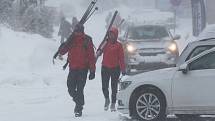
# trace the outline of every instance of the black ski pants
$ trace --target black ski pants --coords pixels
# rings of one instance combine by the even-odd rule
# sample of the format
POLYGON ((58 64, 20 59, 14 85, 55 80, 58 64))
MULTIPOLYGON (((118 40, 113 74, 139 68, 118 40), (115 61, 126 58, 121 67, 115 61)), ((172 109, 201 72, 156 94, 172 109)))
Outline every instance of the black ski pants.
POLYGON ((102 87, 103 93, 105 98, 109 98, 109 87, 110 77, 111 79, 111 88, 112 92, 111 99, 111 103, 116 103, 116 98, 118 87, 119 78, 120 74, 120 69, 119 67, 113 68, 109 68, 102 66, 101 74, 102 76, 102 87))
POLYGON ((70 95, 73 99, 73 100, 76 104, 76 108, 80 108, 75 110, 82 110, 83 108, 84 103, 85 105, 84 96, 84 89, 86 82, 88 70, 86 69, 82 69, 84 70, 70 70, 67 80, 67 83, 68 91, 70 95))

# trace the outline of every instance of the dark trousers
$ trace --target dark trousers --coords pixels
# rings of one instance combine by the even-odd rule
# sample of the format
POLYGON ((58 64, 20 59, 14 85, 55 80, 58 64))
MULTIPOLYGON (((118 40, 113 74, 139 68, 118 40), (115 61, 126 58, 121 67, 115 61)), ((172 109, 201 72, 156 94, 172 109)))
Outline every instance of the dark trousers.
POLYGON ((119 67, 113 68, 111 69, 103 66, 101 71, 102 79, 102 87, 103 93, 105 98, 109 98, 109 87, 110 77, 111 79, 111 91, 112 89, 111 101, 112 103, 116 103, 116 98, 118 86, 119 79, 118 81, 120 74, 120 69, 119 67))
POLYGON ((68 77, 67 82, 68 91, 70 95, 73 99, 73 100, 76 104, 76 108, 80 108, 78 109, 74 109, 77 110, 82 110, 83 108, 84 102, 85 104, 84 97, 84 89, 86 82, 88 70, 86 69, 82 70, 70 70, 68 77))

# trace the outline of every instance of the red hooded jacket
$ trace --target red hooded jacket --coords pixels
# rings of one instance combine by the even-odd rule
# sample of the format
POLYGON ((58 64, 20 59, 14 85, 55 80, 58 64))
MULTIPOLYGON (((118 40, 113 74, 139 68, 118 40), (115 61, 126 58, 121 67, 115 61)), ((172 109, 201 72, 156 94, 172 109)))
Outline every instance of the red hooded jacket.
POLYGON ((68 57, 69 65, 70 69, 90 69, 90 71, 95 71, 95 55, 94 51, 93 44, 91 37, 88 36, 83 33, 75 33, 72 43, 69 45, 65 45, 60 48, 60 54, 63 55, 67 53, 68 51, 68 57), (86 37, 88 40, 87 45, 85 48, 84 45, 85 41, 86 43, 86 37))
MULTIPOLYGON (((113 44, 109 39, 108 41, 104 48, 103 53, 103 58, 102 65, 109 68, 114 68, 119 66, 121 71, 124 72, 125 72, 125 66, 124 53, 122 45, 120 42, 116 41, 113 44)), ((113 27, 110 30, 111 33, 112 31, 117 38, 118 36, 118 32, 117 28, 113 27)))

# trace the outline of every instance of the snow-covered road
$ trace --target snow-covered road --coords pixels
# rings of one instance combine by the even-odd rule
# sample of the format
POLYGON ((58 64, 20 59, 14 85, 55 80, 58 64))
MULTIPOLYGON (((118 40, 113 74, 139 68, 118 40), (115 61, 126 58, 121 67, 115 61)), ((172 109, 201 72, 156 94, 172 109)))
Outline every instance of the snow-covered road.
MULTIPOLYGON (((21 87, 14 85, 3 87, 0 88, 1 95, 0 102, 0 117, 1 121, 58 121, 73 121, 77 120, 74 116, 73 112, 74 104, 68 94, 65 85, 57 86, 35 87, 21 87)), ((77 118, 81 121, 116 121, 120 118, 117 113, 105 112, 103 110, 103 99, 101 95, 101 91, 97 87, 99 86, 92 84, 88 84, 92 82, 88 82, 85 92, 86 96, 86 105, 84 109, 83 116, 82 118, 77 118)))

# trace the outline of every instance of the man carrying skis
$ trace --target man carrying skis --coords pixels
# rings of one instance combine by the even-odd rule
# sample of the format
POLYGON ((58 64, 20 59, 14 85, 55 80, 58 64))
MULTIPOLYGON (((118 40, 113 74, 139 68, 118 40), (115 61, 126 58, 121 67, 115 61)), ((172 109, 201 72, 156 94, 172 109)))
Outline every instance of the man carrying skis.
POLYGON ((106 112, 109 108, 110 101, 109 94, 109 81, 111 77, 111 86, 112 92, 111 101, 111 105, 110 107, 111 111, 116 111, 115 105, 116 103, 116 96, 118 87, 119 77, 121 72, 123 76, 124 74, 125 76, 125 68, 124 53, 123 49, 122 44, 117 41, 118 35, 118 29, 114 27, 112 27, 109 31, 108 33, 107 42, 103 50, 103 57, 101 74, 102 76, 102 88, 105 99, 104 111, 105 110, 106 112))
POLYGON ((85 101, 84 100, 84 89, 86 82, 87 77, 88 69, 90 70, 89 80, 91 80, 95 78, 95 58, 93 44, 91 37, 90 37, 84 33, 84 26, 80 24, 77 24, 74 31, 74 35, 75 36, 68 38, 73 40, 68 44, 63 44, 59 49, 59 55, 63 55, 67 53, 68 51, 69 70, 70 68, 69 73, 67 81, 68 91, 69 93, 76 105, 74 111, 76 117, 78 117, 82 116, 82 112, 85 101))

